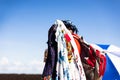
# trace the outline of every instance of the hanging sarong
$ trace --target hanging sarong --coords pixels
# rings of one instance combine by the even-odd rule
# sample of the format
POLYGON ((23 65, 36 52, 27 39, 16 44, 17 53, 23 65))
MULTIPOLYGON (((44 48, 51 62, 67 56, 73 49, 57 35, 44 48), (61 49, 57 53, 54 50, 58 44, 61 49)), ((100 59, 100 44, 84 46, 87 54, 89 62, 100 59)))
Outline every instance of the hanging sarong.
POLYGON ((79 54, 76 44, 72 35, 68 29, 67 29, 62 21, 58 20, 57 20, 55 24, 57 25, 57 29, 55 35, 56 33, 56 41, 58 45, 57 48, 58 46, 58 51, 57 53, 58 57, 56 67, 56 73, 57 71, 56 76, 57 74, 56 79, 57 80, 86 80, 86 78, 83 68, 79 54), (68 53, 66 43, 66 39, 65 35, 68 35, 69 39, 70 42, 73 48, 72 58, 70 59, 72 59, 70 63, 68 60, 68 53))

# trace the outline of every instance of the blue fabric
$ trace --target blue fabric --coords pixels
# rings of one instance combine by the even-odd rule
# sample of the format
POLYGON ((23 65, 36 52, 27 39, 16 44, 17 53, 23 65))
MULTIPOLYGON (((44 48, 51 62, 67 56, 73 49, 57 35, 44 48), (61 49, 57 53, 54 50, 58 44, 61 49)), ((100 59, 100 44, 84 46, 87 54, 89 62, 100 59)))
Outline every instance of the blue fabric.
POLYGON ((97 45, 103 49, 107 50, 110 45, 109 45, 97 44, 97 45))
POLYGON ((120 80, 120 76, 118 72, 113 64, 107 54, 106 55, 106 61, 107 59, 106 65, 106 69, 102 80, 120 80))

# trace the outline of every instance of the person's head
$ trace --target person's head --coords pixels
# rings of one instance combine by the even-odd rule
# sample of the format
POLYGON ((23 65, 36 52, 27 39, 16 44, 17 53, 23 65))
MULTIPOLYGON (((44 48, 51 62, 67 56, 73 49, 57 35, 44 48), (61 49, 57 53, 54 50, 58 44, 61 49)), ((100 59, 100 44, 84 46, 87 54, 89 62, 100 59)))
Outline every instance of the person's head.
POLYGON ((71 20, 62 20, 62 21, 68 30, 72 31, 74 33, 78 33, 78 31, 77 27, 73 24, 71 24, 73 23, 69 21, 71 20))

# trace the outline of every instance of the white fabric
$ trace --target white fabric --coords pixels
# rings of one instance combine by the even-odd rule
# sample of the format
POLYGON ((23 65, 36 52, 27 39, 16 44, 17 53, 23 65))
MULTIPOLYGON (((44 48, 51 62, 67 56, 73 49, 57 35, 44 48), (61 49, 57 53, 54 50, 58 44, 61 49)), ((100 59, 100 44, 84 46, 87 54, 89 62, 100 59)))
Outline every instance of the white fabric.
MULTIPOLYGON (((58 61, 57 64, 57 69, 58 73, 56 74, 60 75, 60 77, 61 79, 59 80, 72 80, 70 79, 75 80, 86 80, 86 78, 82 64, 80 59, 78 50, 75 42, 71 33, 70 32, 65 26, 61 20, 57 20, 55 24, 59 27, 58 28, 56 33, 56 37, 57 37, 56 41, 58 41, 58 54, 61 50, 65 51, 63 52, 64 54, 62 55, 67 56, 67 52, 65 48, 63 47, 66 47, 62 45, 65 43, 61 44, 62 42, 59 40, 62 38, 63 34, 60 34, 59 30, 60 31, 61 30, 68 34, 69 38, 70 36, 71 41, 70 41, 74 50, 74 51, 73 55, 75 59, 73 60, 77 59, 79 61, 73 61, 73 62, 69 64, 70 63, 66 62, 67 60, 64 61, 62 66, 58 61), (68 67, 68 73, 66 74, 69 74, 70 78, 68 79, 67 77, 63 77, 66 75, 60 73, 63 72, 63 69, 67 69, 68 67)), ((65 40, 63 39, 62 39, 63 41, 65 40)), ((67 59, 67 57, 64 58, 67 59)))

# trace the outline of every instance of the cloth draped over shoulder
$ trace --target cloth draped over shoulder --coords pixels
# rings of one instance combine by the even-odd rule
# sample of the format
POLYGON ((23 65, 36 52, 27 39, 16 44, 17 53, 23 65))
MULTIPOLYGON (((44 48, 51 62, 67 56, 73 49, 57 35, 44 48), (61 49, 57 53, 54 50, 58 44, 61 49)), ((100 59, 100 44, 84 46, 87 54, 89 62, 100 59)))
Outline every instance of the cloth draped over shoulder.
POLYGON ((69 30, 65 27, 64 23, 60 20, 57 20, 55 23, 54 27, 50 27, 52 28, 48 31, 53 30, 53 32, 49 34, 48 35, 49 38, 48 43, 48 58, 47 58, 45 66, 43 72, 43 76, 51 76, 51 79, 54 80, 86 80, 85 72, 84 71, 81 60, 79 54, 79 50, 78 52, 77 46, 72 35, 69 30), (69 42, 71 46, 73 51, 72 50, 71 56, 71 60, 69 61, 68 53, 69 53, 67 49, 67 45, 69 42), (57 30, 54 32, 53 28, 57 30))
POLYGON ((56 33, 56 40, 58 44, 58 53, 57 51, 58 55, 58 58, 56 67, 57 75, 56 80, 59 80, 57 79, 62 80, 86 80, 85 74, 84 71, 80 58, 76 43, 75 42, 73 37, 69 30, 66 28, 62 21, 59 20, 58 19, 56 23, 58 26, 56 33), (72 57, 73 55, 72 60, 69 64, 68 57, 68 53, 66 45, 66 40, 70 42, 73 48, 73 50, 72 57), (65 36, 66 35, 68 36, 65 36))

